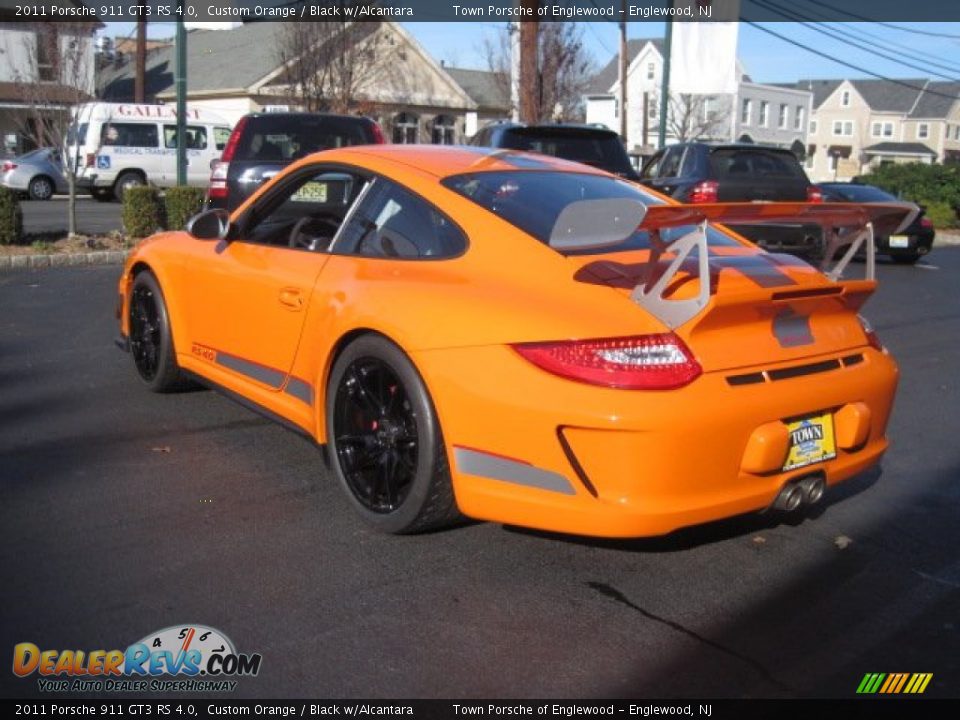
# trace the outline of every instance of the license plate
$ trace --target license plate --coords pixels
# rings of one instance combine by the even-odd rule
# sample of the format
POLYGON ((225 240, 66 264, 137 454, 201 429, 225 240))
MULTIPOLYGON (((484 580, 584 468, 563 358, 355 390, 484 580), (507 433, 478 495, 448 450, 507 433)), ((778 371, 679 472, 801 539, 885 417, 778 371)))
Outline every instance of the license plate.
POLYGON ((787 459, 783 467, 784 472, 836 458, 836 445, 832 415, 829 412, 788 423, 789 449, 787 459))
POLYGON ((909 236, 905 235, 892 235, 889 239, 889 246, 892 248, 909 248, 909 236))
POLYGON ((311 181, 306 183, 291 196, 291 201, 304 202, 312 202, 325 203, 327 200, 327 184, 323 182, 311 181))

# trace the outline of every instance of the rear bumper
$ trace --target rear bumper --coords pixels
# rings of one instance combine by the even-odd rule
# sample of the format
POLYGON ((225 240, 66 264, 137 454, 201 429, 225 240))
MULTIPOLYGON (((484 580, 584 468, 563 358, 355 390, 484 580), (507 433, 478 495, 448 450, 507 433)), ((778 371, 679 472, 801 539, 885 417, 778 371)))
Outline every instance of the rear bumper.
POLYGON ((878 252, 890 255, 923 255, 929 253, 932 247, 935 236, 935 232, 931 231, 927 233, 920 233, 907 235, 907 247, 893 247, 889 237, 885 237, 877 238, 876 243, 878 252))
POLYGON ((480 519, 577 534, 619 537, 649 536, 769 507, 784 483, 815 472, 823 473, 828 485, 838 484, 877 463, 887 448, 885 433, 897 381, 897 367, 888 355, 866 347, 851 351, 862 356, 861 362, 817 375, 732 387, 723 372, 706 374, 687 387, 671 392, 632 392, 588 386, 551 376, 529 365, 507 347, 426 352, 414 357, 429 386, 442 423, 458 505, 465 514, 480 519), (869 408, 860 445, 839 450, 835 459, 785 473, 780 459, 770 472, 749 472, 748 451, 756 430, 768 424, 827 411, 835 413, 856 402, 869 408))

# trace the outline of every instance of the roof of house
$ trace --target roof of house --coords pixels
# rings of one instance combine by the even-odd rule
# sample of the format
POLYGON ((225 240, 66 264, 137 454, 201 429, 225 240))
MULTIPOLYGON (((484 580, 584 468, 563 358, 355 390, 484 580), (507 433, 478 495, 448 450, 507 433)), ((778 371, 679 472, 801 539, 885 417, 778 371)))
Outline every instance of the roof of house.
POLYGON ((953 106, 960 98, 960 82, 938 81, 929 83, 909 115, 912 118, 943 118, 948 116, 953 106))
MULTIPOLYGON (((619 55, 614 55, 605 67, 593 77, 587 90, 587 94, 603 94, 608 93, 619 78, 619 55)), ((627 40, 627 49, 628 64, 633 62, 640 53, 648 44, 652 44, 659 53, 663 55, 663 40, 659 38, 640 38, 627 40)))
MULTIPOLYGON (((191 30, 187 37, 187 85, 191 94, 228 89, 246 89, 281 65, 277 49, 284 23, 265 23, 254 22, 232 30, 191 30)), ((169 46, 149 52, 146 59, 145 94, 151 97, 174 89, 175 47, 169 46)), ((102 80, 102 92, 104 100, 124 100, 133 96, 135 63, 130 60, 122 66, 105 71, 102 80)))
POLYGON ((923 143, 913 142, 881 142, 868 147, 864 148, 864 153, 883 154, 924 155, 936 156, 936 152, 923 143))
POLYGON ((444 69, 453 79, 481 109, 491 109, 507 111, 511 105, 509 95, 509 79, 506 75, 496 72, 444 66, 444 69))

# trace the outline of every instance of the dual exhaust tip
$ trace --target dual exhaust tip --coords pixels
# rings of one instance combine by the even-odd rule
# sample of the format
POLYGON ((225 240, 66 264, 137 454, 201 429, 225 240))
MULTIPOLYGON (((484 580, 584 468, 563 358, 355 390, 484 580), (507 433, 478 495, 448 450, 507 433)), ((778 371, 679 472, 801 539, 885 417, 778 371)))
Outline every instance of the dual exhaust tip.
POLYGON ((816 504, 823 498, 825 491, 825 478, 821 475, 812 475, 790 482, 783 486, 776 498, 773 505, 777 510, 788 512, 795 512, 802 504, 811 505, 816 504))

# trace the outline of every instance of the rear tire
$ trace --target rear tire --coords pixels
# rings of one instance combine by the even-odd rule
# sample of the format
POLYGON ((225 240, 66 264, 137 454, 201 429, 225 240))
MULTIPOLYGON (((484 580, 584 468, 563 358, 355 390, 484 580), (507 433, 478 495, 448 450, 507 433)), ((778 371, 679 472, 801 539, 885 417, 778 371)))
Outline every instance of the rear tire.
POLYGON ((133 171, 125 171, 118 176, 113 187, 113 194, 121 203, 126 190, 132 187, 141 187, 146 185, 145 179, 139 172, 133 171))
POLYGON ((411 534, 450 525, 461 517, 454 497, 445 447, 433 404, 417 370, 401 349, 381 336, 369 334, 354 340, 337 358, 330 375, 327 388, 326 419, 328 447, 333 472, 355 510, 367 523, 383 533, 411 534))
POLYGON ((151 391, 159 393, 170 392, 181 389, 187 385, 178 367, 166 304, 158 282, 150 271, 142 271, 136 277, 133 284, 128 311, 130 352, 139 376, 151 391))
POLYGON ((28 196, 31 200, 46 201, 51 199, 55 189, 53 181, 46 176, 40 175, 31 179, 28 188, 28 196))

